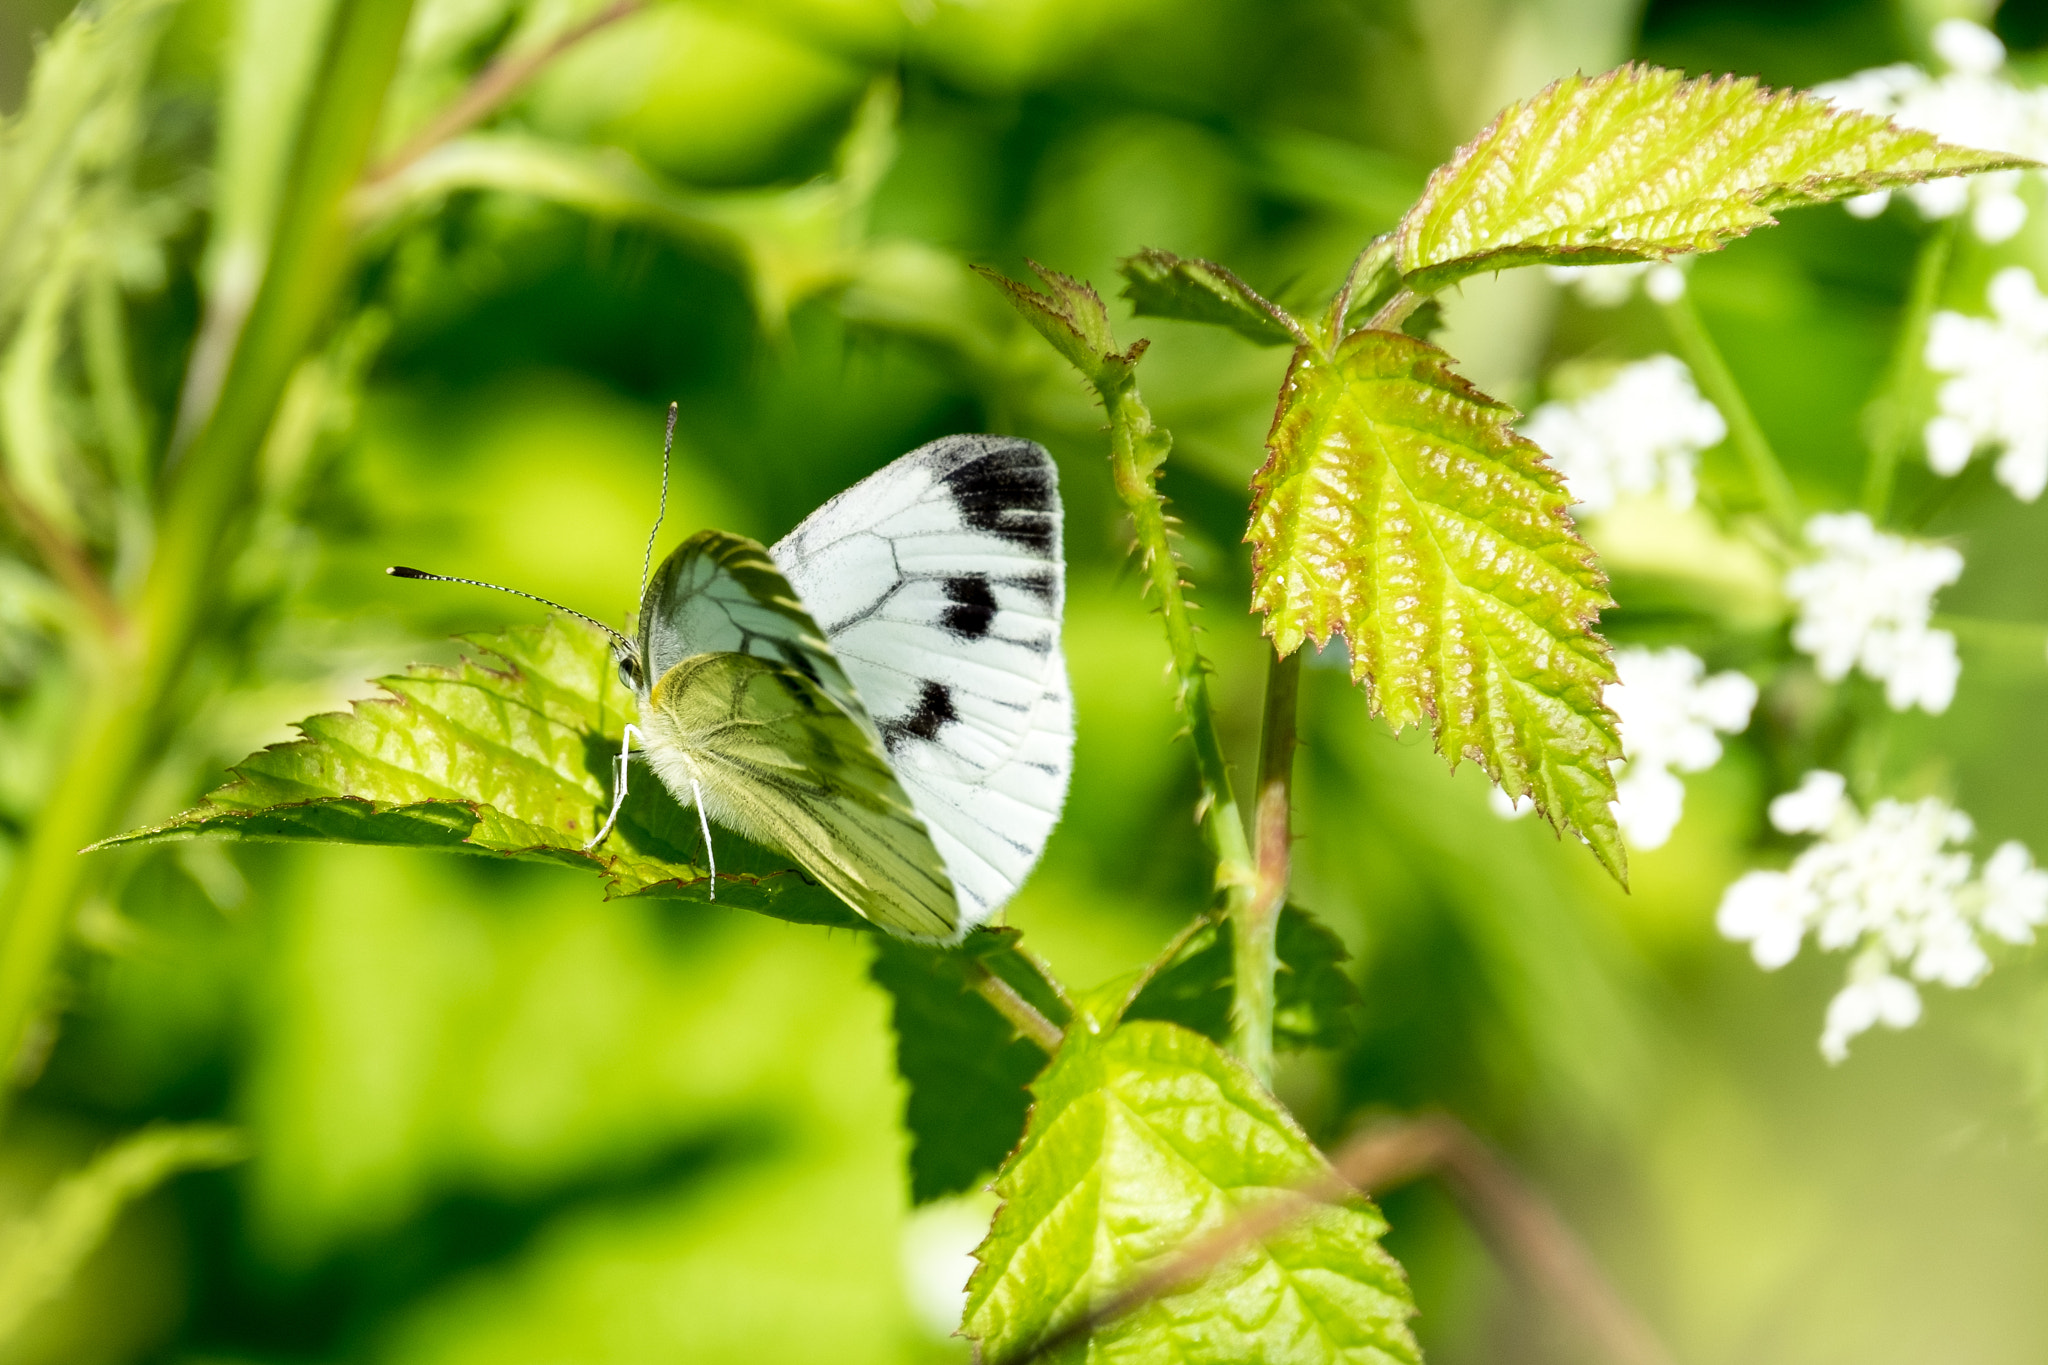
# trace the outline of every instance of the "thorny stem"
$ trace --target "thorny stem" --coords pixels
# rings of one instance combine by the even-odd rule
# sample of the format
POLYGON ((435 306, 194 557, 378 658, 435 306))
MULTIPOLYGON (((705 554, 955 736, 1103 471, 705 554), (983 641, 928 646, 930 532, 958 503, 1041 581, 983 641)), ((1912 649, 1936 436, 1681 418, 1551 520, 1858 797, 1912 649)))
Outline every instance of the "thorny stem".
POLYGON ((1915 380, 1920 373, 1933 313, 1938 302, 1962 218, 1956 217, 1940 221, 1921 246, 1883 386, 1864 411, 1864 426, 1870 454, 1862 496, 1862 507, 1875 523, 1882 523, 1889 509, 1898 463, 1912 437, 1912 399, 1915 380))
POLYGON ((1232 1019, 1235 1049, 1254 1073, 1269 1081, 1272 1069, 1278 920, 1287 899, 1291 851, 1291 781, 1297 733, 1297 703, 1303 650, 1285 656, 1273 655, 1268 666, 1254 822, 1255 886, 1234 926, 1232 1019))
POLYGON ((1057 1052, 1063 1040, 1063 1031, 1006 982, 992 973, 981 962, 969 960, 965 965, 969 986, 1000 1013, 1017 1031, 1019 1035, 1034 1043, 1050 1056, 1057 1052))
MULTIPOLYGON (((1217 864, 1216 883, 1239 941, 1257 932, 1249 918, 1256 871, 1243 819, 1234 794, 1209 692, 1209 666, 1199 653, 1179 562, 1168 538, 1163 497, 1155 484, 1169 436, 1155 428, 1133 380, 1126 374, 1119 382, 1097 386, 1111 425, 1113 479, 1118 495, 1132 519, 1141 561, 1165 625, 1178 687, 1178 700, 1195 752, 1201 789, 1202 829, 1217 864)), ((1270 1078, 1271 972, 1266 975, 1263 1042, 1252 1036, 1258 1021, 1235 1008, 1234 1051, 1264 1079, 1270 1078)), ((1257 992, 1241 977, 1233 992, 1238 1002, 1257 992)))
POLYGON ((1747 466, 1757 492, 1776 529, 1789 545, 1800 542, 1803 518, 1793 486, 1721 354, 1701 320, 1688 292, 1659 305, 1676 345, 1697 380, 1704 395, 1720 409, 1728 423, 1734 444, 1747 466))
POLYGON ((290 375, 322 326, 350 262, 349 229, 340 207, 365 160, 411 10, 410 0, 356 0, 340 9, 308 106, 309 117, 299 137, 265 276, 231 359, 219 395, 167 488, 157 544, 134 613, 133 643, 101 675, 82 705, 63 770, 0 899, 0 1067, 15 1054, 45 996, 45 979, 95 864, 77 853, 119 820, 165 722, 164 710, 207 623, 224 567, 242 539, 239 530, 256 457, 290 375))
POLYGON ((612 4, 563 31, 541 47, 525 54, 502 56, 491 63, 461 95, 395 152, 364 175, 364 186, 374 186, 398 174, 440 144, 454 138, 491 115, 548 64, 588 36, 642 9, 644 0, 616 0, 612 4))

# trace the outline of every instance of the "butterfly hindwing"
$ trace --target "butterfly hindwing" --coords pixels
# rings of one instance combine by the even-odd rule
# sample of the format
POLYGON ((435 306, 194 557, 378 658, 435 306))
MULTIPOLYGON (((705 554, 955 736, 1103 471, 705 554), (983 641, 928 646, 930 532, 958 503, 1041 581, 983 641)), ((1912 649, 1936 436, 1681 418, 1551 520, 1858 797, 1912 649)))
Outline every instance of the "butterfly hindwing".
POLYGON ((1071 770, 1072 705, 1059 638, 1063 602, 1062 515, 1055 467, 1043 448, 1025 439, 956 435, 914 450, 822 506, 768 552, 819 625, 886 745, 889 758, 948 868, 967 924, 982 923, 1010 898, 1036 861, 1062 806, 1071 770))
POLYGON ((744 836, 785 850, 809 873, 871 922, 900 936, 955 941, 962 925, 949 875, 921 819, 868 731, 804 674, 773 660, 742 652, 698 653, 670 666, 654 683, 641 707, 647 759, 670 789, 689 803, 696 779, 709 817, 744 836))

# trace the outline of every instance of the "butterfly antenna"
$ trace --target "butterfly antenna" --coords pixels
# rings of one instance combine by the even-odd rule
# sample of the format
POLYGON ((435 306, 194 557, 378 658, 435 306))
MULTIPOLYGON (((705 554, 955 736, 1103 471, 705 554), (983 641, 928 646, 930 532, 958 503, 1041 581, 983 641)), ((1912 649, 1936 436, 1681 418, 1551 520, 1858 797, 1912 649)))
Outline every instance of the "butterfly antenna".
POLYGON ((385 569, 388 575, 404 579, 445 582, 480 587, 514 595, 534 601, 593 626, 604 632, 630 653, 634 645, 624 634, 592 617, 535 594, 479 580, 436 574, 404 566, 392 566, 385 569))
POLYGON ((643 558, 643 571, 639 594, 643 599, 651 568, 651 562, 658 534, 665 516, 665 508, 670 476, 670 461, 675 430, 678 418, 678 404, 672 401, 668 410, 664 443, 661 488, 656 519, 648 537, 643 558))

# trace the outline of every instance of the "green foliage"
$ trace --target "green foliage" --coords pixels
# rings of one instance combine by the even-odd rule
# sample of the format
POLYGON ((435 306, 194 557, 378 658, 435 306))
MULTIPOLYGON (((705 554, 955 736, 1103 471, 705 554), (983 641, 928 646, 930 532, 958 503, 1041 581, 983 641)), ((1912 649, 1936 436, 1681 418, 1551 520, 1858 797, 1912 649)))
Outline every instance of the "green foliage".
MULTIPOLYGON (((1033 1088, 1037 1100, 1022 1147, 996 1182, 1005 1203, 978 1254, 963 1331, 979 1341, 985 1360, 1002 1361, 1040 1342, 1233 1219, 1331 1176, 1328 1165, 1294 1122, 1251 1075, 1201 1036, 1162 1021, 1136 1021, 1099 1036, 1073 1029, 1054 1064, 1033 1088)), ((1271 1235, 1224 1258, 1206 1278, 1146 1302, 1055 1358, 1074 1361, 1357 1362, 1377 1365, 1420 1358, 1406 1324, 1414 1309, 1400 1267, 1378 1246, 1386 1223, 1363 1197, 1314 1205, 1271 1235)))
POLYGON ((1715 249, 1774 220, 1774 211, 1952 175, 2031 164, 2022 158, 1949 146, 1927 132, 1896 127, 1882 117, 1840 109, 1802 91, 1770 91, 1754 79, 1694 78, 1652 66, 1628 65, 1596 77, 1572 76, 1509 108, 1439 170, 1398 229, 1398 265, 1409 288, 1430 293, 1469 275, 1515 265, 1635 261, 1715 249))
POLYGON ((1205 260, 1182 258, 1154 247, 1124 259, 1120 269, 1128 281, 1123 295, 1132 302, 1136 315, 1165 317, 1224 326, 1261 345, 1306 344, 1309 338, 1301 324, 1283 309, 1263 297, 1227 268, 1205 260))
MULTIPOLYGON (((1138 361, 1149 343, 1141 340, 1125 350, 1118 349, 1105 306, 1092 286, 1032 261, 1031 266, 1047 287, 1043 294, 985 267, 976 267, 977 273, 999 288, 1028 323, 1052 344, 1053 348, 1101 393, 1120 392, 1129 387, 1138 361)), ((1161 432, 1151 469, 1164 460, 1168 447, 1161 432)))
POLYGON ((240 1162, 249 1155, 248 1143, 241 1131, 215 1123, 147 1128, 111 1146, 83 1168, 63 1178, 44 1197, 35 1214, 0 1228, 0 1346, 9 1343, 35 1309, 62 1292, 85 1260, 100 1245, 123 1208, 181 1172, 215 1168, 240 1162))
MULTIPOLYGON (((381 681, 385 696, 303 722, 304 739, 262 750, 234 768, 236 779, 169 823, 108 839, 100 847, 147 844, 208 834, 239 838, 441 847, 566 863, 599 872, 612 895, 661 894, 701 900, 710 894, 699 826, 649 775, 633 785, 614 833, 598 851, 582 848, 611 805, 610 776, 620 730, 633 713, 633 696, 618 680, 607 639, 585 627, 552 617, 546 625, 466 638, 486 656, 450 667, 420 666, 381 681)), ((802 923, 859 924, 833 895, 807 883, 787 860, 729 834, 720 838, 720 900, 802 923)))
POLYGON ((1363 331, 1348 336, 1328 359, 1303 349, 1290 370, 1264 465, 1253 481, 1254 603, 1276 648, 1285 653, 1341 631, 1350 648, 1353 678, 1366 686, 1372 707, 1397 729, 1429 719, 1439 748, 1452 762, 1473 758, 1512 795, 1530 795, 1555 825, 1579 833, 1616 877, 1625 876, 1625 855, 1610 807, 1620 746, 1615 720, 1600 694, 1614 673, 1593 623, 1611 602, 1591 551, 1573 530, 1563 481, 1509 425, 1517 415, 1454 374, 1442 350, 1399 333, 1363 331))
POLYGON ((792 308, 825 291, 844 285, 862 273, 869 250, 860 238, 869 203, 894 154, 894 129, 898 98, 894 82, 879 80, 872 85, 836 155, 834 173, 798 186, 713 192, 685 190, 669 183, 621 148, 580 146, 520 133, 476 133, 441 144, 414 162, 360 188, 351 205, 361 221, 378 226, 441 207, 451 194, 486 189, 545 199, 604 220, 645 222, 692 246, 729 260, 745 273, 760 323, 773 334, 784 331, 792 308))
MULTIPOLYGON (((1274 1047, 1287 1050, 1343 1046, 1355 1036, 1359 991, 1343 966, 1349 954, 1333 933, 1308 912, 1290 904, 1283 908, 1277 927, 1278 973, 1275 980, 1274 1047)), ((1229 1041, 1233 985, 1231 945, 1225 922, 1213 914, 1196 921, 1150 966, 1120 1015, 1124 1020, 1151 1019, 1175 1023, 1221 1043, 1229 1041)))
POLYGON ((971 986, 967 975, 978 965, 999 977, 1054 1023, 1066 1026, 1073 1012, 1039 963, 1020 947, 1015 929, 977 930, 956 950, 940 950, 877 934, 870 974, 891 996, 897 1069, 907 1085, 903 1119, 911 1140, 909 1163, 911 1199, 918 1204, 966 1190, 1002 1164, 1024 1131, 1031 1081, 1046 1065, 1047 1057, 1037 1044, 1025 1039, 971 986))

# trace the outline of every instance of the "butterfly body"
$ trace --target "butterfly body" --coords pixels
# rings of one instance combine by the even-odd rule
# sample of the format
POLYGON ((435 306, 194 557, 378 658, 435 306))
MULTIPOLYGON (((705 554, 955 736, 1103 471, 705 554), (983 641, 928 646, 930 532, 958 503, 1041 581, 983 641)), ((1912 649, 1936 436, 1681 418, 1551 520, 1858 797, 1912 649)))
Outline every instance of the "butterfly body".
POLYGON ((720 531, 698 532, 670 554, 646 585, 636 638, 619 647, 620 674, 638 696, 643 757, 678 800, 751 839, 785 849, 812 875, 876 925, 908 937, 952 942, 1001 908, 1036 861, 1063 802, 1071 764, 1072 708, 1058 636, 1063 584, 1056 472, 1042 447, 1009 437, 950 437, 912 452, 827 503, 772 549, 720 531))

